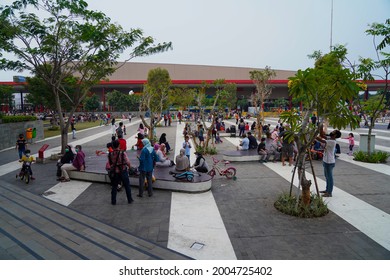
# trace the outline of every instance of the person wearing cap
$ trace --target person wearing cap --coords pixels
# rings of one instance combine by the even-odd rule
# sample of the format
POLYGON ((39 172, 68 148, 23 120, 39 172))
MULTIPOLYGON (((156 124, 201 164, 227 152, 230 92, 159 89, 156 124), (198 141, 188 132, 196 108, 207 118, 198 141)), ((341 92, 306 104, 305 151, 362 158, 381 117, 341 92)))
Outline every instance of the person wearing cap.
POLYGON ((207 173, 209 168, 206 161, 203 156, 201 152, 195 152, 195 154, 197 157, 193 166, 195 169, 197 171, 201 173, 207 173))
POLYGON ((183 147, 180 151, 179 155, 177 155, 175 161, 176 161, 176 165, 175 170, 181 172, 187 171, 188 170, 190 166, 190 162, 188 158, 185 154, 185 150, 183 147))

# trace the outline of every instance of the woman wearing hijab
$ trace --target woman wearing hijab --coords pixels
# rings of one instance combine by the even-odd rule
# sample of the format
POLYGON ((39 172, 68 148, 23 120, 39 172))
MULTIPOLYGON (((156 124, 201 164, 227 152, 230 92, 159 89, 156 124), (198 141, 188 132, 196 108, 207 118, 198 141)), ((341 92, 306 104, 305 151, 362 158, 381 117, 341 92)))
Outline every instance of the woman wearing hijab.
POLYGON ((172 163, 173 163, 166 154, 165 149, 165 144, 160 144, 162 145, 157 144, 156 143, 154 147, 155 149, 159 159, 160 160, 156 162, 156 166, 163 167, 169 167, 173 165, 172 163))
POLYGON ((168 152, 171 151, 171 148, 169 144, 166 139, 166 133, 162 133, 159 140, 159 144, 162 145, 160 144, 165 144, 166 148, 167 153, 168 152))
POLYGON ((183 148, 181 149, 180 150, 180 154, 176 156, 176 165, 175 170, 178 171, 183 172, 188 170, 190 166, 190 162, 188 158, 185 154, 185 149, 183 148))
POLYGON ((142 141, 144 147, 142 149, 139 158, 140 163, 138 168, 140 173, 139 178, 139 192, 138 197, 143 197, 143 192, 145 181, 145 177, 147 181, 147 189, 149 197, 153 196, 152 183, 152 177, 153 173, 154 165, 155 162, 159 161, 158 157, 156 153, 149 140, 145 138, 142 141))

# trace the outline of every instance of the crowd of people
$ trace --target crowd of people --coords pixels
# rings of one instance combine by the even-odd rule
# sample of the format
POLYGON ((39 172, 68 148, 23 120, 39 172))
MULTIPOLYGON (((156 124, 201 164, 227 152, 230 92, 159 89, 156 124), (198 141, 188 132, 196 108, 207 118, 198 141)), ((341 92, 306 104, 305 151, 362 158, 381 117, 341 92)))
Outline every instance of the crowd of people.
MULTIPOLYGON (((161 134, 158 141, 153 137, 154 141, 150 141, 147 127, 140 123, 137 129, 136 144, 130 148, 138 151, 137 162, 131 162, 127 153, 128 149, 125 137, 127 133, 126 128, 122 120, 117 125, 115 117, 110 116, 110 120, 104 122, 111 122, 111 138, 106 147, 107 151, 96 151, 96 156, 107 155, 106 169, 111 175, 111 204, 115 205, 118 191, 125 188, 128 204, 133 202, 130 187, 129 171, 135 169, 139 178, 138 197, 143 197, 145 188, 149 196, 153 196, 154 169, 169 167, 176 172, 186 172, 192 169, 205 174, 210 170, 201 151, 195 151, 195 162, 191 167, 190 160, 193 147, 189 137, 194 136, 199 140, 199 146, 204 148, 207 132, 203 125, 196 115, 188 114, 195 119, 195 129, 186 121, 183 132, 183 140, 180 151, 174 159, 170 158, 171 147, 169 143, 165 132, 161 134)), ((260 158, 260 163, 281 161, 282 165, 292 166, 298 152, 296 144, 288 140, 290 126, 279 123, 273 129, 270 124, 260 126, 264 135, 258 143, 256 136, 257 125, 255 121, 250 125, 245 119, 234 116, 239 137, 241 138, 237 151, 256 150, 260 158)), ((327 181, 327 187, 323 192, 323 196, 332 196, 333 184, 334 152, 337 144, 334 140, 340 137, 339 132, 332 132, 327 138, 323 134, 315 140, 312 149, 321 152, 323 156, 324 173, 327 181)), ((84 171, 86 167, 84 151, 80 145, 73 146, 68 144, 63 155, 57 162, 57 180, 65 183, 70 181, 68 172, 73 170, 84 171)), ((223 143, 219 133, 226 131, 223 116, 214 119, 215 123, 211 134, 215 144, 223 143)), ((31 159, 30 152, 27 148, 27 142, 21 134, 16 143, 20 161, 31 159)), ((349 154, 352 155, 354 146, 354 136, 352 132, 346 138, 349 142, 349 154)), ((172 118, 168 115, 163 115, 164 126, 170 126, 172 118)), ((179 123, 188 116, 180 113, 175 118, 179 123)), ((314 124, 318 121, 314 114, 311 119, 314 124)), ((72 126, 73 138, 75 137, 74 119, 72 126)), ((129 121, 131 121, 131 115, 128 115, 129 121)))

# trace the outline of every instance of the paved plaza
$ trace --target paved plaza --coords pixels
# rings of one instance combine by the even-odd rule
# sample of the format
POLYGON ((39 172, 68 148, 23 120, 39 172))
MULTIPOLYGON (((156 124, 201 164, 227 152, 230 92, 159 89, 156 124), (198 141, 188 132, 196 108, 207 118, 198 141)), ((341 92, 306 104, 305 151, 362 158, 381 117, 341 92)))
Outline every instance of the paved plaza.
MULTIPOLYGON (((263 164, 256 162, 235 162, 230 164, 237 168, 237 180, 229 180, 218 176, 213 179, 211 191, 196 194, 155 190, 153 197, 136 198, 137 188, 132 188, 134 203, 128 205, 123 191, 118 193, 117 206, 110 205, 110 185, 73 180, 67 183, 56 182, 56 161, 48 161, 44 164, 34 164, 33 169, 36 180, 27 185, 14 177, 21 165, 17 161, 17 152, 13 149, 0 151, 0 259, 197 259, 212 260, 216 259, 263 260, 390 260, 390 164, 368 164, 353 161, 347 154, 348 148, 347 140, 340 139, 342 153, 337 160, 334 172, 335 190, 332 198, 326 198, 331 213, 324 217, 312 219, 303 219, 281 214, 273 205, 280 193, 289 191, 292 167, 282 166, 280 162, 263 164)), ((111 129, 108 125, 77 132, 77 140, 69 136, 69 142, 74 145, 81 144, 87 157, 87 167, 96 150, 104 150, 107 142, 111 141, 111 129)), ((173 122, 171 127, 157 127, 157 137, 165 131, 169 143, 175 150, 169 155, 173 160, 183 142, 182 131, 184 125, 173 122)), ((377 149, 390 152, 390 133, 385 124, 378 124, 375 128, 377 149)), ((223 152, 236 149, 238 138, 224 137, 223 143, 216 145, 218 153, 217 158, 222 159, 223 152)), ((54 138, 30 145, 33 155, 45 143, 49 144, 48 154, 59 151, 60 138, 54 138)), ((135 136, 140 120, 136 118, 130 123, 126 121, 128 148, 135 142, 135 136)), ((313 161, 320 189, 323 189, 324 179, 322 161, 313 161)), ((359 142, 358 134, 368 131, 363 128, 354 131, 357 147, 359 142)), ((276 118, 265 121, 273 127, 278 123, 276 118)), ((343 138, 351 131, 343 130, 343 138)), ((211 157, 206 158, 211 166, 211 157)), ((191 161, 196 159, 192 154, 191 161)))

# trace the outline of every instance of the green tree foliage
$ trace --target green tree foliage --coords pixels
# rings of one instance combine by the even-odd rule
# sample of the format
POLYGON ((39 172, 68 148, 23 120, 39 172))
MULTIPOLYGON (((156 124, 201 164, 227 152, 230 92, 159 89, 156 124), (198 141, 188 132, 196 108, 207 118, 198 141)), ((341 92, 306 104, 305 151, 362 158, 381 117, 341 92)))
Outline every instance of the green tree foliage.
POLYGON ((0 70, 28 70, 44 81, 47 87, 52 93, 60 119, 62 151, 67 143, 67 134, 70 121, 66 122, 62 115, 61 94, 72 103, 72 109, 67 113, 71 116, 84 99, 91 87, 115 72, 121 65, 116 61, 122 53, 127 52, 127 61, 135 57, 150 55, 166 51, 171 48, 171 43, 156 44, 151 36, 144 36, 140 29, 133 29, 126 31, 119 25, 111 22, 111 19, 101 12, 89 10, 87 2, 80 0, 22 0, 14 2, 10 5, 0 6, 0 70), (76 91, 78 98, 70 95, 66 88, 68 84, 77 85, 76 91), (37 16, 35 10, 39 10, 46 17, 42 18, 37 16), (3 56, 8 53, 14 56, 3 56), (11 59, 5 57, 16 57, 11 59))
POLYGON ((310 188, 311 182, 306 179, 305 172, 305 161, 307 152, 316 137, 320 134, 324 124, 323 121, 327 120, 332 127, 340 129, 349 126, 353 129, 357 127, 358 123, 357 116, 350 110, 346 101, 354 99, 358 96, 359 88, 355 80, 355 76, 349 69, 344 67, 343 63, 346 58, 347 50, 342 46, 336 46, 330 53, 323 55, 318 52, 311 56, 316 59, 315 68, 308 68, 305 70, 298 70, 294 77, 290 77, 288 82, 289 92, 294 98, 300 98, 303 103, 304 114, 300 115, 295 111, 286 111, 281 114, 282 121, 290 123, 289 141, 295 140, 298 148, 297 165, 302 191, 303 202, 307 205, 310 201, 310 188), (310 116, 316 111, 321 122, 319 126, 310 123, 310 116))
POLYGON ((169 104, 169 97, 171 93, 171 81, 169 73, 166 69, 160 68, 151 69, 148 73, 147 82, 144 87, 144 90, 141 101, 140 111, 149 111, 151 115, 150 123, 148 125, 142 113, 140 116, 144 124, 149 130, 149 136, 151 139, 153 135, 154 125, 154 119, 153 117, 156 113, 158 117, 157 124, 161 119, 161 113, 168 108, 169 104))
POLYGON ((276 72, 267 66, 262 70, 254 70, 249 72, 250 78, 256 86, 256 92, 252 94, 252 102, 256 108, 258 106, 260 107, 259 112, 257 115, 257 132, 259 139, 262 134, 262 126, 264 123, 264 115, 263 117, 265 99, 272 93, 272 87, 270 83, 269 84, 270 80, 276 76, 276 72))
POLYGON ((8 105, 11 108, 13 105, 13 93, 14 91, 12 86, 2 85, 0 85, 0 104, 8 105))
POLYGON ((101 108, 100 98, 95 94, 91 95, 93 96, 87 96, 84 101, 84 109, 87 111, 93 111, 100 110, 101 108))
POLYGON ((172 94, 170 94, 169 99, 169 104, 172 106, 178 106, 184 109, 184 108, 188 108, 190 106, 196 105, 195 98, 196 93, 196 89, 185 86, 181 87, 176 87, 172 89, 172 94))
MULTIPOLYGON (((369 58, 360 58, 356 71, 357 77, 362 79, 364 83, 375 79, 380 79, 384 81, 384 89, 378 92, 375 98, 370 98, 366 101, 362 103, 359 99, 356 100, 358 110, 363 114, 365 121, 369 124, 367 150, 369 157, 371 153, 371 138, 372 130, 375 125, 375 121, 385 109, 389 109, 390 105, 390 99, 386 99, 387 95, 389 94, 390 56, 388 49, 390 42, 390 19, 387 19, 384 24, 380 23, 372 23, 367 31, 366 29, 366 34, 372 36, 377 58, 376 60, 369 58), (377 46, 377 39, 381 40, 377 46)), ((362 88, 366 91, 366 87, 363 83, 362 88)))
POLYGON ((107 99, 108 105, 113 107, 115 112, 116 111, 135 111, 139 109, 139 104, 141 97, 137 95, 132 94, 132 95, 122 93, 118 91, 114 90, 114 91, 108 93, 107 95, 107 99))

